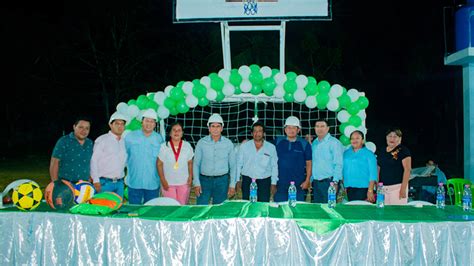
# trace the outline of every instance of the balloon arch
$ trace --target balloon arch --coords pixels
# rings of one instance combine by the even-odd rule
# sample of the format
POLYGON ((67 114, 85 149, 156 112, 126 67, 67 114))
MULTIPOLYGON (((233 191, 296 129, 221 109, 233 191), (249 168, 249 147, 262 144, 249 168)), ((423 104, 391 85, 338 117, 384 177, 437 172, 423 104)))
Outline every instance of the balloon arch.
MULTIPOLYGON (((131 99, 127 103, 121 102, 116 106, 117 111, 132 118, 126 126, 126 130, 136 130, 141 128, 141 116, 144 111, 151 108, 156 111, 160 120, 179 114, 185 114, 192 108, 199 106, 204 107, 208 105, 210 101, 222 102, 227 97, 244 94, 261 95, 282 99, 286 102, 294 102, 305 105, 310 109, 318 108, 320 110, 326 109, 337 113, 337 118, 340 123, 339 128, 341 134, 339 139, 345 146, 350 143, 349 136, 355 130, 359 130, 366 134, 367 130, 365 124, 366 114, 365 109, 369 106, 369 101, 363 92, 353 89, 348 90, 339 84, 331 84, 325 80, 317 81, 313 76, 298 75, 293 72, 282 73, 277 69, 272 69, 267 66, 261 67, 254 64, 249 66, 245 65, 231 70, 222 69, 217 73, 212 73, 199 79, 191 81, 180 81, 174 86, 169 85, 162 91, 141 95, 136 99, 131 99)), ((367 142, 367 147, 375 152, 375 144, 367 142)))

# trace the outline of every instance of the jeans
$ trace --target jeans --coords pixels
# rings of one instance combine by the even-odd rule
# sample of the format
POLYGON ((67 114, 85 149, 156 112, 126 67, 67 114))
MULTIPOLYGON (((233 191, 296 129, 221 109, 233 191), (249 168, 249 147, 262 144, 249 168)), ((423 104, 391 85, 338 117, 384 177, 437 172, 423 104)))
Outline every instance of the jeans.
POLYGON ((129 203, 132 204, 142 204, 147 202, 152 199, 159 197, 159 188, 157 189, 152 190, 142 189, 136 189, 129 187, 128 188, 128 195, 129 203))
POLYGON ((112 179, 100 177, 101 192, 114 192, 116 193, 123 198, 124 190, 124 182, 123 178, 118 180, 115 182, 114 183, 112 179))
MULTIPOLYGON (((260 202, 269 202, 270 198, 271 190, 271 177, 267 177, 269 178, 259 179, 256 180, 257 186, 257 201, 260 202)), ((247 176, 242 176, 242 199, 249 200, 251 178, 247 176)))
POLYGON ((358 200, 366 200, 367 198, 367 196, 368 188, 360 188, 352 187, 348 187, 346 188, 347 196, 349 201, 358 200))
POLYGON ((196 201, 197 205, 208 205, 211 198, 212 198, 212 204, 219 204, 223 202, 227 199, 228 190, 229 186, 229 175, 225 173, 225 175, 217 177, 212 177, 200 175, 199 179, 200 181, 202 191, 200 195, 196 201))

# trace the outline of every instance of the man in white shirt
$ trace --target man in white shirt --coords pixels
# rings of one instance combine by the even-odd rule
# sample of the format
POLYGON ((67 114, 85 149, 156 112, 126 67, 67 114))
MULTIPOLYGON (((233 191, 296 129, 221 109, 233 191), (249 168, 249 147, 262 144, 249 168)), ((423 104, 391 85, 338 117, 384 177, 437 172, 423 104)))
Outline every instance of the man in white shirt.
POLYGON ((122 135, 125 129, 125 125, 128 120, 128 118, 122 114, 115 112, 110 118, 109 123, 110 131, 97 138, 94 145, 90 168, 91 168, 91 176, 97 193, 107 191, 114 192, 123 197, 124 189, 124 184, 123 180, 124 176, 124 169, 126 165, 127 154, 126 153, 124 139, 122 135))

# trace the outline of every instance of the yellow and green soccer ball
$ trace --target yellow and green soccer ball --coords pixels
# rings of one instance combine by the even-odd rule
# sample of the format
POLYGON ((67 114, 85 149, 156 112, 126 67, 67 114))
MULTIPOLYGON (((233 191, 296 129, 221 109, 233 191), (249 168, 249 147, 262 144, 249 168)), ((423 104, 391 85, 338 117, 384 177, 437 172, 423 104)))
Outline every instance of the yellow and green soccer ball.
POLYGON ((40 188, 36 183, 32 182, 28 182, 20 185, 13 190, 12 199, 13 203, 18 209, 27 211, 32 210, 38 207, 42 199, 43 194, 40 188))

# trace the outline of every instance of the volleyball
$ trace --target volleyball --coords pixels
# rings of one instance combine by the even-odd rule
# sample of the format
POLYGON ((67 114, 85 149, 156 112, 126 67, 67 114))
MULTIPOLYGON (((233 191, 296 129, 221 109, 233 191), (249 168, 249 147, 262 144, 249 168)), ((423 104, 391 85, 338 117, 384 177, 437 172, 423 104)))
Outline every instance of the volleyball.
POLYGON ((74 198, 75 202, 79 204, 82 203, 86 202, 93 197, 95 193, 95 189, 93 185, 89 182, 84 181, 80 181, 75 184, 74 189, 74 198))
POLYGON ((38 207, 42 199, 43 194, 40 188, 36 183, 32 182, 28 182, 20 185, 13 190, 12 199, 13 203, 18 209, 27 211, 32 210, 38 207))

